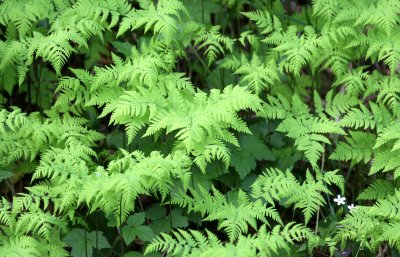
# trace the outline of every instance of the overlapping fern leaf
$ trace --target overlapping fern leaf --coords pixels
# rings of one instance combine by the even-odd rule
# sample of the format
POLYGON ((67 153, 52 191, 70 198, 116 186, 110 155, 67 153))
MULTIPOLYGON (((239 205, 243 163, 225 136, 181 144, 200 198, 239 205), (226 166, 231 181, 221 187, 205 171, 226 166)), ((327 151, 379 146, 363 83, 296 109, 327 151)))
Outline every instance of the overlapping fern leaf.
POLYGON ((172 199, 172 203, 177 204, 182 207, 186 207, 189 211, 200 212, 202 216, 207 216, 202 220, 207 221, 219 220, 219 228, 225 230, 228 235, 231 242, 237 239, 240 235, 248 233, 249 225, 254 229, 257 229, 257 219, 268 224, 267 217, 281 223, 280 217, 277 211, 272 207, 267 207, 259 200, 251 202, 248 195, 244 191, 232 192, 232 198, 226 197, 213 187, 212 192, 212 196, 205 188, 199 187, 199 192, 191 190, 192 198, 184 193, 179 194, 172 199))
POLYGON ((279 254, 290 254, 293 250, 293 243, 305 240, 315 241, 316 239, 311 230, 299 224, 290 223, 284 227, 276 226, 271 232, 264 224, 259 230, 257 235, 251 236, 240 236, 235 243, 222 243, 217 236, 207 230, 205 235, 198 231, 193 230, 187 231, 182 230, 174 231, 172 236, 164 233, 152 242, 146 250, 146 253, 157 252, 165 252, 174 256, 180 256, 184 257, 191 256, 235 256, 248 257, 256 255, 263 256, 279 256, 279 254))
POLYGON ((308 170, 306 173, 306 179, 302 184, 297 180, 289 170, 283 172, 277 169, 268 169, 263 175, 259 176, 256 181, 252 184, 252 196, 256 198, 262 198, 274 206, 276 201, 285 206, 293 204, 295 208, 300 208, 304 215, 306 224, 319 209, 321 205, 322 207, 326 202, 323 195, 331 193, 327 185, 334 184, 343 190, 344 185, 344 181, 343 177, 337 174, 337 171, 331 171, 323 174, 319 172, 316 175, 316 180, 308 170))

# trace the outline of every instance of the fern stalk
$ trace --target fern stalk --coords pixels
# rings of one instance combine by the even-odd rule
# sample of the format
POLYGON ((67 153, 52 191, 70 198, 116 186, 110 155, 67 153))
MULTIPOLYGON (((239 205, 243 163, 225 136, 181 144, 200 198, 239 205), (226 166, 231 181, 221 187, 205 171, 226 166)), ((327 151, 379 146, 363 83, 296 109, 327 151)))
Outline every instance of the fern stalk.
MULTIPOLYGON (((320 208, 318 208, 317 212, 315 228, 315 235, 317 235, 318 234, 319 224, 320 208)), ((325 151, 323 151, 321 155, 321 159, 320 170, 323 174, 324 171, 325 159, 325 151)), ((323 145, 323 146, 325 150, 325 142, 323 145)))
MULTIPOLYGON (((121 194, 120 198, 119 211, 119 223, 120 239, 120 249, 123 257, 124 253, 123 237, 122 220, 122 199, 123 195, 121 194)), ((124 145, 125 147, 125 144, 124 145)))

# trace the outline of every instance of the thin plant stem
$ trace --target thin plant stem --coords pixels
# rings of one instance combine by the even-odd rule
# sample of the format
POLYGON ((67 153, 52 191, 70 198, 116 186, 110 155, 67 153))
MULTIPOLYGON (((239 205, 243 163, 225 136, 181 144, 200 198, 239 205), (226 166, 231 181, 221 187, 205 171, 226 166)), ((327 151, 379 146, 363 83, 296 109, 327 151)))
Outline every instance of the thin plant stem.
MULTIPOLYGON (((317 213, 315 229, 315 234, 319 233, 318 232, 319 224, 320 211, 320 208, 318 208, 317 213)), ((325 163, 325 151, 322 152, 321 160, 320 171, 323 172, 325 163)), ((325 149, 325 144, 323 144, 323 148, 325 149)))
POLYGON ((3 78, 2 81, 3 79, 1 86, 1 93, 0 91, 1 95, 1 103, 0 104, 5 104, 4 88, 4 76, 3 78))
POLYGON ((202 16, 202 23, 204 23, 204 0, 201 0, 201 4, 202 16))
POLYGON ((172 228, 172 207, 171 203, 172 197, 171 193, 169 193, 169 199, 170 197, 169 206, 169 214, 170 228, 172 231, 173 226, 172 228))
POLYGON ((318 208, 316 220, 315 231, 316 236, 318 232, 319 220, 320 213, 319 208, 318 208))
MULTIPOLYGON (((197 230, 199 230, 199 226, 200 220, 199 222, 199 217, 197 214, 196 219, 196 224, 197 230)), ((191 177, 192 188, 194 189, 195 188, 194 185, 194 180, 193 171, 191 177)))
POLYGON ((198 59, 201 64, 207 72, 208 73, 210 73, 211 72, 208 66, 201 57, 191 44, 190 47, 192 50, 192 51, 197 59, 198 59))
POLYGON ((361 248, 361 246, 359 246, 355 256, 356 257, 358 256, 361 248))
POLYGON ((120 208, 119 215, 119 222, 120 238, 121 236, 120 241, 120 247, 122 255, 123 257, 124 253, 123 239, 122 222, 122 193, 120 199, 120 203, 119 210, 120 208))

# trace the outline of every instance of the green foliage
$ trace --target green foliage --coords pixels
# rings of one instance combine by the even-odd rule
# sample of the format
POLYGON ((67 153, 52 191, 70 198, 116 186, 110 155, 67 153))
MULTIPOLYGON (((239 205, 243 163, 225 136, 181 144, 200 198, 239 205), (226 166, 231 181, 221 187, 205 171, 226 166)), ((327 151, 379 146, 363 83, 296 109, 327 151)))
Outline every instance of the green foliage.
POLYGON ((106 248, 111 248, 107 240, 103 235, 101 231, 100 232, 96 231, 90 233, 82 229, 75 228, 68 232, 64 239, 65 243, 72 247, 71 256, 76 257, 93 256, 93 248, 101 249, 106 248))
POLYGON ((306 223, 308 223, 313 214, 318 211, 320 207, 326 204, 325 200, 322 193, 332 194, 331 193, 325 184, 336 184, 343 192, 344 184, 344 178, 336 174, 338 171, 331 171, 324 174, 317 172, 317 180, 312 176, 308 170, 306 173, 306 179, 301 185, 296 179, 289 170, 283 172, 277 169, 271 169, 266 171, 263 175, 259 176, 252 186, 252 194, 256 199, 261 197, 274 206, 274 201, 278 201, 281 205, 288 206, 294 203, 294 207, 302 209, 306 223))
POLYGON ((240 234, 248 232, 249 224, 253 229, 257 229, 257 220, 260 220, 264 223, 268 223, 265 217, 269 217, 281 223, 278 212, 272 207, 267 207, 260 201, 250 202, 249 198, 245 192, 241 190, 237 192, 232 192, 234 196, 228 201, 219 191, 214 188, 212 190, 212 195, 200 186, 199 191, 192 191, 191 193, 194 197, 190 197, 185 194, 181 194, 171 200, 173 203, 186 208, 190 211, 200 212, 202 216, 208 215, 203 221, 212 221, 216 220, 221 221, 218 228, 223 228, 227 233, 231 241, 237 239, 240 234))
POLYGON ((144 241, 150 241, 154 236, 154 234, 151 228, 142 224, 145 222, 145 213, 143 212, 141 213, 136 213, 128 218, 127 223, 122 229, 124 237, 124 240, 126 244, 130 244, 136 237, 144 241))
POLYGON ((234 255, 241 256, 254 256, 258 252, 263 256, 277 256, 281 252, 285 252, 289 254, 293 243, 305 240, 315 240, 314 236, 310 230, 298 224, 293 226, 293 223, 290 223, 283 228, 278 225, 271 232, 267 232, 265 225, 261 227, 256 237, 252 236, 247 237, 241 236, 238 239, 236 244, 228 243, 223 244, 214 233, 206 231, 207 236, 198 231, 192 230, 188 232, 183 230, 174 231, 172 236, 166 234, 162 234, 147 248, 146 252, 161 251, 168 251, 174 256, 230 256, 234 255), (266 246, 265 242, 269 242, 266 246))
POLYGON ((273 161, 276 159, 270 149, 266 146, 265 142, 254 132, 253 131, 253 135, 249 135, 245 134, 240 135, 238 139, 240 148, 234 148, 231 152, 232 159, 231 164, 235 169, 239 175, 242 179, 252 172, 252 170, 255 170, 258 161, 266 160, 273 161))
POLYGON ((183 0, 1 0, 0 6, 0 256, 54 257, 71 256, 319 256, 341 256, 345 253, 354 256, 395 256, 399 253, 400 101, 399 0, 315 0, 311 1, 183 0))

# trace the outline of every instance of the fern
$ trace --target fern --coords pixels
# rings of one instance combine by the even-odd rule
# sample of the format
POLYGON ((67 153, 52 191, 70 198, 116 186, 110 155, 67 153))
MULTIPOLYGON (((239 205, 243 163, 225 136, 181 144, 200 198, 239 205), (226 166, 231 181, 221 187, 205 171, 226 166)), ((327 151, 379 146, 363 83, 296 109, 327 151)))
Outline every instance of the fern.
POLYGON ((335 17, 335 21, 338 22, 345 20, 348 21, 353 21, 354 26, 365 25, 371 24, 385 32, 386 34, 390 35, 398 21, 397 14, 393 10, 399 7, 399 3, 397 1, 385 0, 380 1, 376 1, 376 3, 369 3, 366 1, 361 1, 361 3, 356 6, 349 7, 348 3, 345 5, 346 11, 341 13, 335 17), (348 14, 355 13, 354 10, 363 10, 356 16, 348 14))
POLYGON ((190 175, 187 171, 189 167, 189 161, 187 157, 181 153, 177 153, 172 156, 164 158, 158 152, 153 152, 150 157, 145 158, 141 152, 125 153, 125 157, 115 162, 111 162, 106 172, 92 174, 90 180, 86 181, 78 195, 80 195, 78 199, 78 203, 85 202, 93 211, 98 208, 102 208, 105 213, 118 215, 121 210, 124 219, 118 222, 122 222, 126 219, 127 215, 134 207, 134 201, 139 194, 147 194, 160 192, 163 200, 172 188, 174 184, 173 178, 177 178, 181 180, 183 186, 187 188, 190 179, 190 175), (121 206, 122 210, 117 206, 121 206))
MULTIPOLYGON (((321 144, 330 144, 329 139, 322 134, 331 133, 342 134, 346 133, 339 127, 337 123, 329 120, 323 115, 320 117, 314 117, 309 114, 308 109, 298 97, 294 95, 292 102, 290 113, 286 113, 285 117, 281 117, 284 119, 277 128, 277 131, 287 133, 287 136, 295 140, 295 144, 298 150, 304 151, 306 157, 315 168, 316 162, 320 157, 322 152, 324 152, 324 148, 321 144), (295 130, 291 129, 294 127, 298 128, 295 130)), ((275 118, 273 117, 282 118, 270 112, 267 117, 275 118)), ((276 107, 272 105, 271 107, 275 109, 276 107)), ((277 108, 281 108, 279 104, 277 108)))
POLYGON ((1 151, 4 156, 2 162, 6 164, 22 158, 24 159, 33 160, 38 154, 43 152, 50 146, 64 143, 66 145, 81 140, 79 144, 83 147, 93 146, 94 142, 102 138, 101 134, 82 127, 85 121, 83 119, 66 117, 62 118, 49 119, 42 123, 39 119, 37 115, 32 115, 27 118, 25 114, 21 113, 19 109, 15 109, 12 113, 8 113, 3 109, 0 116, 1 125, 0 130, 2 144, 1 151))
POLYGON ((394 194, 390 194, 384 199, 380 199, 374 206, 368 207, 356 208, 359 210, 352 211, 351 215, 347 216, 341 223, 343 226, 337 235, 337 239, 343 240, 350 239, 356 239, 360 241, 362 245, 375 250, 383 241, 388 241, 390 245, 398 248, 398 234, 393 231, 397 227, 399 210, 399 205, 398 203, 399 193, 397 189, 394 194))
MULTIPOLYGON (((36 26, 39 21, 48 18, 52 18, 53 12, 56 8, 57 4, 56 1, 41 0, 19 1, 13 1, 10 0, 6 1, 2 1, 0 8, 0 23, 4 25, 11 24, 15 24, 20 38, 25 38, 29 32, 31 32, 36 26)), ((61 9, 57 10, 61 12, 61 9)))
POLYGON ((174 0, 172 1, 159 1, 155 6, 150 0, 150 4, 145 9, 141 10, 133 10, 126 14, 121 23, 117 36, 121 35, 130 29, 134 30, 143 26, 145 31, 146 32, 153 27, 154 33, 160 33, 167 44, 171 43, 172 40, 178 31, 178 27, 177 20, 184 14, 189 15, 184 5, 178 1, 174 0))
POLYGON ((367 83, 366 82, 369 78, 368 73, 364 72, 363 73, 363 69, 359 69, 345 74, 344 76, 340 76, 338 80, 334 83, 335 87, 337 85, 345 85, 346 93, 350 94, 351 95, 357 96, 364 92, 367 83))
POLYGON ((272 15, 266 11, 262 11, 258 10, 258 11, 251 12, 247 12, 243 13, 245 15, 244 16, 248 17, 251 21, 255 22, 257 26, 261 29, 261 34, 266 34, 270 33, 274 31, 278 31, 282 30, 282 26, 280 21, 276 16, 272 15))
POLYGON ((392 194, 395 193, 395 189, 392 183, 389 181, 378 179, 380 180, 375 180, 370 186, 361 193, 359 195, 356 199, 363 200, 378 200, 383 199, 392 194))
POLYGON ((322 193, 326 193, 330 194, 330 192, 324 183, 337 185, 343 192, 344 181, 342 177, 334 172, 328 172, 324 174, 317 174, 317 180, 315 180, 308 170, 307 172, 306 181, 300 184, 292 174, 287 169, 286 173, 276 169, 269 169, 252 184, 252 195, 257 198, 261 197, 273 205, 275 201, 279 201, 285 206, 293 204, 296 207, 301 208, 305 217, 305 223, 307 223, 315 212, 326 202, 321 194, 322 193))
POLYGON ((180 194, 172 200, 172 203, 177 204, 182 207, 186 207, 190 211, 200 212, 203 216, 208 215, 202 220, 207 221, 219 220, 219 228, 224 229, 230 238, 231 242, 237 239, 242 233, 247 234, 249 224, 253 229, 257 229, 257 219, 267 223, 266 217, 269 217, 276 221, 281 222, 279 215, 276 210, 270 207, 267 208, 261 201, 251 202, 245 192, 239 191, 230 201, 214 188, 212 190, 213 196, 205 189, 199 186, 200 190, 199 192, 192 191, 193 198, 189 197, 184 194, 180 194))
POLYGON ((267 231, 265 225, 261 228, 259 233, 255 238, 254 236, 248 237, 240 236, 235 244, 229 243, 222 244, 215 235, 207 230, 207 237, 198 231, 193 230, 188 232, 180 230, 173 233, 174 237, 163 233, 159 238, 155 239, 146 250, 146 253, 161 251, 170 253, 174 256, 230 256, 234 254, 241 256, 253 256, 257 252, 262 256, 270 256, 278 253, 283 250, 290 252, 290 245, 295 241, 300 241, 313 238, 311 231, 298 224, 294 225, 290 223, 281 230, 280 226, 275 227, 272 232, 267 231))
POLYGON ((398 96, 398 90, 399 82, 398 78, 394 77, 390 77, 392 78, 385 78, 378 81, 378 86, 379 87, 375 88, 378 98, 377 96, 377 101, 380 103, 384 104, 386 106, 390 107, 390 110, 397 116, 399 115, 398 104, 399 99, 398 96))
POLYGON ((7 256, 14 257, 21 256, 34 257, 43 256, 54 257, 58 256, 62 257, 64 256, 68 256, 68 254, 63 248, 65 244, 58 242, 58 246, 55 247, 56 243, 55 242, 51 245, 44 242, 35 240, 33 237, 25 236, 19 236, 21 237, 5 238, 2 245, 2 254, 6 254, 7 256))
POLYGON ((251 90, 258 94, 259 94, 266 89, 269 89, 270 85, 272 85, 278 81, 279 81, 279 77, 277 72, 276 61, 272 58, 267 62, 262 62, 257 56, 253 56, 252 60, 250 62, 243 64, 237 69, 236 68, 235 74, 243 75, 241 81, 244 85, 248 85, 251 90))
POLYGON ((313 11, 314 15, 319 16, 320 16, 329 20, 331 20, 337 15, 340 10, 341 5, 339 4, 343 1, 338 1, 320 0, 314 0, 313 3, 313 11))
POLYGON ((316 34, 312 27, 305 27, 304 34, 299 37, 297 35, 297 28, 294 26, 290 26, 286 32, 275 31, 264 40, 268 44, 278 45, 273 49, 276 51, 282 53, 285 58, 286 59, 282 60, 281 66, 285 71, 290 72, 299 77, 301 68, 310 62, 313 54, 316 50, 317 46, 316 34))
POLYGON ((372 150, 375 144, 376 137, 372 134, 356 131, 358 132, 350 132, 350 137, 346 137, 346 142, 339 142, 335 151, 329 158, 334 160, 347 161, 351 160, 352 165, 353 165, 362 161, 367 164, 372 158, 372 150))
POLYGON ((238 145, 237 139, 228 129, 233 129, 240 132, 249 132, 248 128, 238 116, 237 112, 244 109, 250 109, 254 111, 260 110, 260 100, 254 95, 240 87, 226 87, 222 93, 216 90, 212 90, 209 96, 202 92, 192 93, 179 91, 173 84, 167 84, 165 89, 154 88, 151 92, 147 91, 129 92, 107 105, 104 110, 102 116, 112 112, 111 121, 117 124, 127 124, 129 139, 132 140, 138 130, 146 125, 149 125, 144 136, 159 134, 163 129, 168 133, 177 130, 177 140, 176 149, 183 149, 196 157, 194 161, 204 172, 207 163, 214 159, 221 159, 227 167, 229 163, 229 152, 224 143, 225 142, 238 145), (164 96, 164 90, 168 90, 168 97, 164 96), (199 110, 198 106, 203 106, 199 110))
POLYGON ((122 0, 2 0, 0 4, 0 98, 0 256, 137 256, 145 254, 169 256, 339 256, 345 253, 366 256, 395 254, 399 250, 399 176, 400 172, 399 101, 399 0, 354 1, 322 0, 305 1, 187 0, 134 1, 122 0), (340 194, 333 202, 331 195, 340 194))
POLYGON ((194 43, 199 45, 199 49, 206 48, 205 53, 207 57, 208 61, 208 65, 211 65, 217 58, 218 54, 225 54, 225 49, 232 51, 233 44, 233 40, 225 36, 219 33, 220 26, 212 26, 209 30, 201 29, 194 43))
POLYGON ((367 58, 372 58, 381 61, 383 60, 390 69, 392 76, 396 71, 397 66, 399 62, 399 57, 400 59, 399 53, 396 48, 393 47, 399 36, 398 32, 390 36, 384 33, 381 33, 377 31, 372 31, 366 36, 361 36, 350 43, 348 47, 352 47, 367 46, 368 48, 366 55, 367 58))

